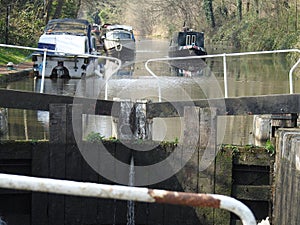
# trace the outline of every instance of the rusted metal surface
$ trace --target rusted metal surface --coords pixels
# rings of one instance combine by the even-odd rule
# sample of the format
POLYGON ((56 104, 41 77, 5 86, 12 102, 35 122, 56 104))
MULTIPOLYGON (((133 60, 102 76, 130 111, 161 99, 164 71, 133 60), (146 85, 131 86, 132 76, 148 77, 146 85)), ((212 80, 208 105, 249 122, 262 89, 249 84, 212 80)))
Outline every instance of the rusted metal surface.
POLYGON ((0 173, 0 187, 5 188, 21 190, 45 192, 52 193, 69 195, 116 199, 123 200, 136 201, 154 203, 162 203, 182 205, 202 207, 208 207, 224 209, 234 213, 239 216, 244 225, 256 225, 255 219, 250 209, 238 200, 224 195, 208 194, 199 194, 193 193, 175 192, 164 190, 151 189, 139 187, 134 187, 115 185, 108 185, 92 183, 61 180, 45 178, 41 178, 25 176, 5 174, 0 173))
POLYGON ((220 208, 220 200, 215 198, 208 194, 199 194, 193 193, 177 192, 165 191, 157 190, 153 190, 149 189, 149 195, 155 199, 155 202, 160 203, 166 203, 170 204, 183 205, 199 207, 203 207, 220 208))

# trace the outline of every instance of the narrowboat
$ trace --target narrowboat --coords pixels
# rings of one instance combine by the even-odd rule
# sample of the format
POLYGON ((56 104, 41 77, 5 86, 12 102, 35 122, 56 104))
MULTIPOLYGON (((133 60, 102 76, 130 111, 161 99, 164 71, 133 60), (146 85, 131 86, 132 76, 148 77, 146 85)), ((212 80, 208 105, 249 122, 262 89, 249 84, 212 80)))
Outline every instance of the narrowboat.
POLYGON ((199 56, 208 55, 204 47, 204 32, 196 32, 196 31, 184 28, 184 30, 176 33, 173 37, 170 42, 168 54, 170 58, 177 57, 185 57, 182 59, 170 59, 169 64, 179 70, 190 71, 193 73, 197 73, 202 70, 205 66, 205 58, 197 59, 188 57, 193 56, 199 56))
POLYGON ((169 50, 169 57, 178 57, 193 56, 197 56, 206 55, 207 53, 204 47, 204 33, 202 32, 197 32, 192 30, 186 29, 185 30, 177 33, 175 34, 170 43, 169 50))

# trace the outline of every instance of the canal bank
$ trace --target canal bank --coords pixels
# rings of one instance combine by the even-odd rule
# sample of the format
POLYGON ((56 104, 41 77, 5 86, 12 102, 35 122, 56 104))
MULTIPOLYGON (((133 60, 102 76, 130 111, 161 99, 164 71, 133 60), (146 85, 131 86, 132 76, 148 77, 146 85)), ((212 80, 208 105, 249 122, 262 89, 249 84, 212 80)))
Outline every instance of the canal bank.
POLYGON ((7 83, 23 79, 31 75, 32 75, 32 63, 22 63, 24 64, 12 65, 0 66, 0 83, 7 83))

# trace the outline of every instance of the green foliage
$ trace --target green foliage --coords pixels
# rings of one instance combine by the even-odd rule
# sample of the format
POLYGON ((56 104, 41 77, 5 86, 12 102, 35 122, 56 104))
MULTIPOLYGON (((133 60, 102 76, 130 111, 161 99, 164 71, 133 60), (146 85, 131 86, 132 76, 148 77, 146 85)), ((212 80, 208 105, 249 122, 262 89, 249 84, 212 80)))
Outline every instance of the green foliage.
POLYGON ((104 136, 103 136, 99 133, 92 131, 93 132, 89 133, 86 139, 87 139, 87 141, 94 143, 99 143, 103 141, 104 140, 104 136))
POLYGON ((64 6, 63 4, 62 13, 62 17, 65 18, 77 18, 77 14, 79 9, 78 6, 78 0, 66 0, 64 6))
POLYGON ((215 21, 213 9, 212 0, 204 0, 203 6, 207 21, 210 27, 213 28, 215 27, 215 21))
MULTIPOLYGON (((28 2, 21 6, 17 7, 17 6, 13 7, 10 13, 10 22, 8 30, 9 31, 8 36, 8 43, 10 44, 27 46, 31 46, 35 45, 40 34, 42 30, 41 27, 43 24, 43 19, 39 18, 43 11, 42 5, 36 5, 28 2)), ((3 44, 5 42, 4 37, 0 37, 3 44)))
POLYGON ((280 21, 282 24, 278 24, 273 17, 259 18, 256 16, 251 14, 244 17, 242 21, 237 21, 236 19, 232 19, 226 23, 223 24, 216 34, 215 33, 213 38, 214 42, 224 41, 225 40, 230 42, 234 46, 242 49, 248 51, 270 50, 279 49, 287 49, 294 48, 297 44, 299 37, 300 31, 295 31, 291 25, 290 26, 283 23, 287 21, 280 21), (286 27, 285 29, 282 27, 286 27))
MULTIPOLYGON (((206 40, 212 40, 215 42, 228 41, 234 46, 243 50, 256 51, 261 50, 284 49, 300 47, 300 29, 299 14, 294 1, 288 1, 284 4, 280 1, 265 1, 264 3, 257 1, 248 1, 249 5, 240 0, 231 1, 215 0, 194 1, 180 0, 168 0, 164 1, 150 0, 126 0, 115 1, 113 0, 88 1, 74 0, 45 0, 45 6, 43 1, 35 0, 30 0, 18 1, 14 0, 10 2, 11 8, 10 13, 8 40, 9 44, 29 46, 35 46, 47 20, 56 16, 56 18, 77 18, 79 10, 81 15, 92 22, 94 13, 98 12, 103 23, 126 23, 133 26, 138 34, 148 36, 164 36, 163 32, 170 35, 175 31, 181 30, 183 21, 186 21, 192 28, 206 32, 206 40)), ((0 20, 0 43, 6 43, 6 15, 7 1, 5 2, 0 2, 1 9, 0 20)))
POLYGON ((46 0, 47 9, 44 8, 44 1, 28 1, 12 1, 10 9, 8 12, 6 9, 7 4, 3 3, 0 3, 2 9, 2 13, 0 17, 0 31, 2 35, 0 37, 0 43, 6 43, 6 32, 8 29, 8 44, 18 45, 25 46, 37 46, 38 39, 42 32, 46 22, 46 17, 50 20, 55 13, 59 13, 59 18, 77 18, 77 14, 80 6, 79 0, 56 0, 50 1, 46 0), (6 15, 9 11, 9 25, 7 28, 6 19, 6 15), (55 10, 60 4, 61 6, 60 10, 55 10), (46 15, 48 11, 49 15, 46 15))
POLYGON ((161 146, 166 147, 175 147, 179 144, 179 140, 178 137, 175 137, 174 141, 162 141, 160 144, 161 146))
POLYGON ((269 140, 268 139, 265 145, 265 148, 266 150, 271 156, 275 154, 275 148, 271 141, 269 140))
POLYGON ((99 15, 101 19, 102 22, 103 20, 103 23, 108 23, 110 16, 110 12, 108 10, 104 9, 102 11, 101 9, 100 15, 99 15))
POLYGON ((233 155, 238 155, 240 151, 238 146, 229 144, 222 147, 224 148, 231 149, 232 156, 233 155))

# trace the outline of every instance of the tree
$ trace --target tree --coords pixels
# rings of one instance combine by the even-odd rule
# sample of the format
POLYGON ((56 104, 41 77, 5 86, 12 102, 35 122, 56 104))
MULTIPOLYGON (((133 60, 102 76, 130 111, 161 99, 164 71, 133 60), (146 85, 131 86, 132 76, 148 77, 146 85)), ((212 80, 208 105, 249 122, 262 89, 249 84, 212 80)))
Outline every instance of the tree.
POLYGON ((204 0, 204 9, 206 17, 207 20, 211 28, 214 28, 215 26, 215 21, 213 9, 212 0, 204 0))
POLYGON ((237 12, 238 20, 241 21, 242 19, 242 0, 237 0, 237 12))
POLYGON ((64 4, 64 0, 57 0, 55 9, 54 13, 53 18, 56 19, 60 18, 62 13, 62 9, 64 4))

